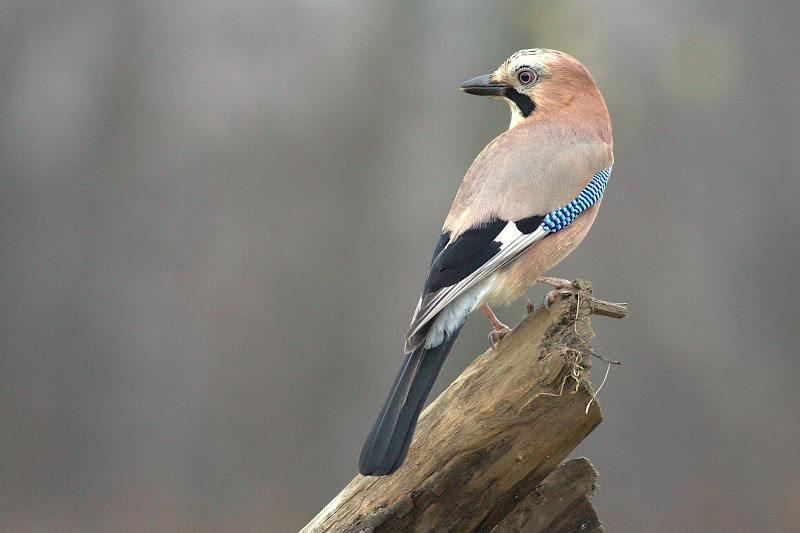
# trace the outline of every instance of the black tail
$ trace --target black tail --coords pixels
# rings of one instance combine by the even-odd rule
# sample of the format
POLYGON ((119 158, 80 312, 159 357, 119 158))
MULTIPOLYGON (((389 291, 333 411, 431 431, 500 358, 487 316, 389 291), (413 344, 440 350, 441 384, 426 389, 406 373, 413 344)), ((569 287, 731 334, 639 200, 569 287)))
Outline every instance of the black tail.
POLYGON ((440 345, 430 348, 419 347, 407 355, 397 376, 375 424, 368 437, 360 456, 359 469, 362 475, 385 475, 393 473, 403 462, 408 451, 419 416, 426 399, 459 332, 460 328, 446 337, 440 345))

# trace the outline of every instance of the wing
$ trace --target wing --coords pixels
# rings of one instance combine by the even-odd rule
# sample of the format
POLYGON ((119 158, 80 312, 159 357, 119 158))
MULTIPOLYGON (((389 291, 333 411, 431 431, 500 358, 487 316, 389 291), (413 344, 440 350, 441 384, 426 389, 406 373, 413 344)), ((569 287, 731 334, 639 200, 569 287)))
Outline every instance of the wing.
POLYGON ((507 221, 496 218, 477 227, 466 230, 450 243, 449 232, 445 232, 440 238, 417 309, 406 337, 405 351, 409 352, 422 344, 432 319, 457 297, 515 259, 550 232, 540 226, 545 216, 538 215, 515 221, 507 221))
MULTIPOLYGON (((610 166, 604 170, 597 173, 574 199, 561 208, 543 215, 536 215, 515 221, 508 221, 495 217, 486 223, 466 230, 450 242, 450 234, 446 230, 439 240, 423 291, 406 338, 405 349, 408 353, 423 343, 434 318, 458 297, 514 260, 546 236, 567 226, 582 212, 599 200, 606 186, 611 170, 610 166)), ((475 303, 464 303, 470 307, 469 312, 475 303)))

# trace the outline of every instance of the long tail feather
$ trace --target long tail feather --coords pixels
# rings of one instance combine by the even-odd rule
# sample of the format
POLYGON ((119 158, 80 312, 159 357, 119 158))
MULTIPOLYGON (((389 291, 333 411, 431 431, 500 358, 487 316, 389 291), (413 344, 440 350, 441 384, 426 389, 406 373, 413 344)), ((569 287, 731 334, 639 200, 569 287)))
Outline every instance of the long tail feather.
POLYGON ((419 347, 407 355, 372 430, 369 435, 360 456, 359 469, 362 475, 384 475, 391 474, 403 463, 409 448, 418 419, 426 399, 459 332, 460 328, 445 337, 442 343, 437 346, 429 348, 419 347))

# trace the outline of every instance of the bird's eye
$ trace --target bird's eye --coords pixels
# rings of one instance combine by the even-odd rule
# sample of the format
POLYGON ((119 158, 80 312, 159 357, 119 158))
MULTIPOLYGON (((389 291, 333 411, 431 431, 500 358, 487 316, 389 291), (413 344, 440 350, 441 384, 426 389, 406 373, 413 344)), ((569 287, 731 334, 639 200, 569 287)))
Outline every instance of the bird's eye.
POLYGON ((535 79, 534 73, 530 70, 522 70, 517 73, 517 77, 520 82, 524 85, 528 85, 532 83, 535 79))

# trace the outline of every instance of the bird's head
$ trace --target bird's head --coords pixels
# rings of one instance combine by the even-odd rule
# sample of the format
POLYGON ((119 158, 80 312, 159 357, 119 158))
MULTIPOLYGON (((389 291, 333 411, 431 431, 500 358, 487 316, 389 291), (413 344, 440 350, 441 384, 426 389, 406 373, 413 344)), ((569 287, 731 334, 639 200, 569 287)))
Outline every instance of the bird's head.
MULTIPOLYGON (((476 77, 462 84, 460 89, 470 94, 485 95, 504 98, 509 104, 512 114, 510 128, 528 119, 533 120, 539 115, 561 112, 566 106, 586 107, 585 111, 600 110, 607 115, 606 107, 594 80, 589 72, 581 63, 571 56, 560 51, 544 49, 529 49, 516 52, 491 74, 476 77)), ((578 113, 582 113, 583 109, 574 109, 578 113)))

